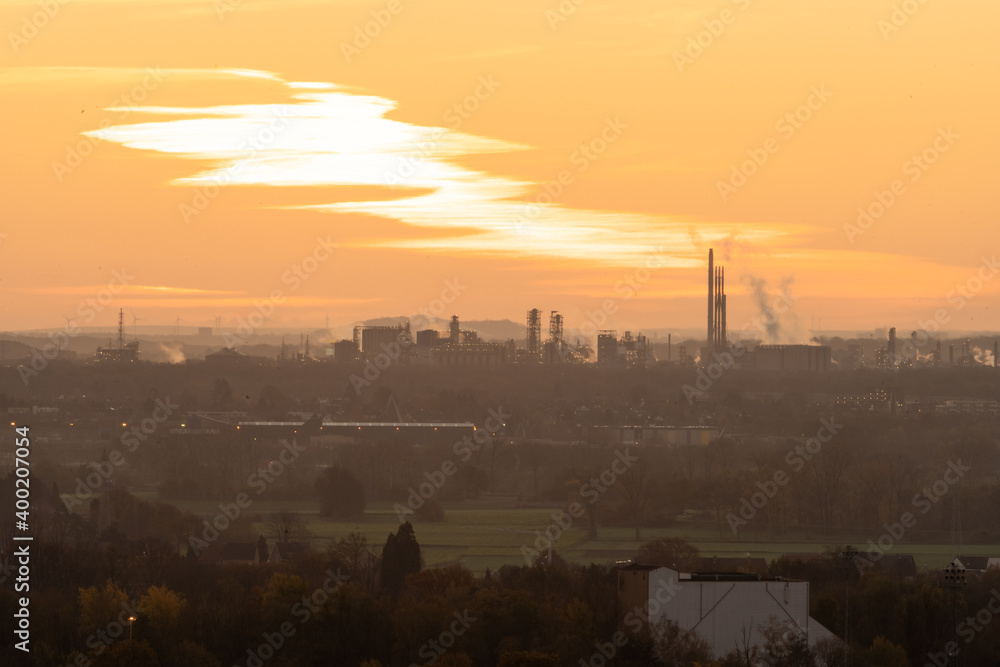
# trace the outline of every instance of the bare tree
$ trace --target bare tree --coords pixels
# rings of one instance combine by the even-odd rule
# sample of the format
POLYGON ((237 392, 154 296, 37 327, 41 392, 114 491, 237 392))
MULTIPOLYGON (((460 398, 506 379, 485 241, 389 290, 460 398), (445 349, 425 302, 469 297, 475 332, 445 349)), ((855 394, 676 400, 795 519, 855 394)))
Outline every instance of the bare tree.
POLYGON ((582 495, 581 490, 584 486, 589 484, 589 480, 599 477, 601 471, 592 466, 587 468, 574 468, 571 478, 566 481, 566 489, 570 502, 576 502, 582 506, 588 523, 588 534, 591 539, 596 538, 601 502, 604 495, 582 495))
POLYGON ((724 665, 728 667, 754 667, 760 663, 760 649, 755 643, 753 637, 754 633, 753 620, 751 616, 749 626, 745 624, 741 627, 741 632, 739 637, 734 641, 735 647, 725 657, 724 665))
POLYGON ((877 527, 891 515, 883 509, 890 485, 889 479, 891 464, 882 455, 877 455, 869 460, 865 465, 858 468, 854 475, 860 501, 859 508, 861 517, 867 515, 867 525, 873 528, 877 527))
POLYGON ((374 585, 378 559, 367 542, 367 538, 361 533, 353 532, 335 543, 331 543, 328 549, 330 556, 339 560, 347 570, 352 582, 366 590, 371 590, 374 585))
POLYGON ((137 543, 137 551, 134 556, 134 563, 143 583, 147 587, 161 583, 164 570, 168 562, 176 555, 176 551, 160 540, 152 538, 144 538, 137 543))
POLYGON ((305 522, 300 514, 288 511, 279 511, 269 516, 267 525, 268 535, 278 542, 285 543, 308 536, 308 530, 305 522))
POLYGON ((666 566, 679 571, 686 571, 697 566, 699 555, 699 550, 684 539, 672 537, 666 537, 641 545, 634 558, 635 563, 662 566, 666 566))
POLYGON ((640 529, 645 519, 650 501, 652 484, 650 474, 644 466, 634 464, 623 474, 619 476, 616 482, 616 489, 624 504, 634 527, 636 541, 640 540, 640 529))
POLYGON ((804 479, 808 480, 809 492, 820 513, 820 525, 827 529, 834 526, 836 508, 843 498, 847 480, 847 473, 855 457, 855 452, 846 445, 844 440, 826 445, 820 453, 807 463, 803 472, 804 479))
POLYGON ((707 664, 712 660, 713 654, 710 644, 694 630, 683 631, 674 620, 663 617, 651 630, 655 654, 661 663, 670 667, 697 664, 707 664))

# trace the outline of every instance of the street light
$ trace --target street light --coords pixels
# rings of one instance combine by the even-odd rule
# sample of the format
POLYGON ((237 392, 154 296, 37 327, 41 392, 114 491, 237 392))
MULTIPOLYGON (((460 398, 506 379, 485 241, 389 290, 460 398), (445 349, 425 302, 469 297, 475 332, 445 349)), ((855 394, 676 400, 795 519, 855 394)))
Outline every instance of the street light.
POLYGON ((957 599, 958 591, 966 586, 966 570, 957 559, 944 569, 943 581, 938 584, 939 587, 951 589, 953 592, 953 625, 954 631, 952 649, 947 651, 949 658, 949 664, 952 664, 952 658, 954 658, 954 664, 958 666, 957 617, 957 599))
POLYGON ((854 565, 859 552, 849 544, 841 553, 840 556, 842 563, 841 567, 845 568, 845 619, 844 638, 845 650, 844 655, 845 665, 850 665, 849 619, 849 588, 850 568, 854 565))
POLYGON ((131 643, 133 634, 132 632, 132 628, 133 624, 136 619, 137 618, 133 616, 129 616, 128 621, 129 619, 129 640, 131 643))

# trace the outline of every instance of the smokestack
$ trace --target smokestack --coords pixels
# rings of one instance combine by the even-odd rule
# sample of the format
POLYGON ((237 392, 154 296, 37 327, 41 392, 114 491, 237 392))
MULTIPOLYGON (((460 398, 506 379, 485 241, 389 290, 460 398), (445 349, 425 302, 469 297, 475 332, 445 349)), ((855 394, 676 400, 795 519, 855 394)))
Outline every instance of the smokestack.
POLYGON ((708 261, 708 311, 706 344, 710 352, 713 344, 714 321, 713 323, 714 307, 714 294, 713 290, 714 284, 713 255, 713 251, 710 247, 708 261))
POLYGON ((722 349, 728 346, 726 323, 726 297, 724 289, 724 267, 722 267, 720 277, 721 312, 720 340, 719 344, 722 349))
POLYGON ((668 343, 667 358, 668 364, 671 360, 671 338, 672 334, 668 333, 668 343))

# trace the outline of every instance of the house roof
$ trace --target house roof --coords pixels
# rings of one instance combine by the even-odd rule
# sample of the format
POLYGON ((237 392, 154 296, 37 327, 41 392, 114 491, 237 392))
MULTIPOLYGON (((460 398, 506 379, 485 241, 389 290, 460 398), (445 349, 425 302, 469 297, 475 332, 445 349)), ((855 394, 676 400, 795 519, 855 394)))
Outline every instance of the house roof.
POLYGON ((288 560, 298 558, 308 550, 308 546, 304 543, 298 542, 279 542, 274 544, 269 555, 269 560, 273 558, 276 554, 279 560, 288 560))
POLYGON ((969 556, 961 555, 954 559, 959 562, 968 570, 986 570, 992 557, 988 556, 969 556))
POLYGON ((643 572, 648 572, 663 569, 676 573, 678 581, 682 582, 689 581, 697 582, 702 581, 763 581, 767 582, 780 581, 800 581, 783 577, 772 577, 757 573, 737 572, 732 571, 720 572, 705 571, 686 573, 688 572, 680 572, 673 568, 666 566, 639 564, 630 564, 619 568, 620 571, 643 572))
MULTIPOLYGON (((689 575, 689 579, 696 582, 701 581, 775 581, 778 579, 767 577, 754 573, 726 571, 727 572, 694 572, 689 575)), ((681 581, 686 578, 682 574, 681 581)))

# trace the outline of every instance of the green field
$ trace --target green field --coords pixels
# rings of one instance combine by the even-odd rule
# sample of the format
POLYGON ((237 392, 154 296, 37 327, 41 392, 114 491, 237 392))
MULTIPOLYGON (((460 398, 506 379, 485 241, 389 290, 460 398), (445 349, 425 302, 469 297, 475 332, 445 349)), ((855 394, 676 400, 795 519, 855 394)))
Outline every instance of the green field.
MULTIPOLYGON (((509 564, 525 564, 522 547, 535 547, 538 532, 544 532, 553 522, 552 515, 559 507, 515 508, 512 497, 451 504, 445 503, 445 519, 438 523, 414 521, 415 530, 427 566, 436 567, 458 562, 475 573, 509 564)), ((793 535, 784 540, 762 535, 759 539, 732 536, 727 529, 699 527, 646 528, 641 531, 641 540, 637 541, 633 529, 625 527, 600 527, 596 539, 589 539, 582 519, 578 520, 553 543, 553 549, 566 560, 578 563, 609 563, 630 558, 642 543, 666 536, 685 538, 708 557, 763 557, 769 562, 785 553, 820 553, 829 545, 852 544, 860 548, 879 535, 857 533, 832 537, 793 535)), ((390 503, 370 503, 363 520, 352 522, 331 521, 318 516, 315 502, 259 499, 249 510, 254 518, 253 533, 267 533, 265 515, 280 510, 297 512, 305 521, 312 547, 322 550, 329 543, 354 532, 363 533, 373 547, 381 547, 389 533, 397 530, 399 523, 390 503)), ((887 553, 914 554, 919 569, 940 569, 950 561, 953 551, 951 544, 924 544, 900 542, 887 553)), ((178 501, 173 503, 183 510, 210 517, 218 513, 218 501, 178 501)), ((992 555, 1000 549, 991 545, 969 545, 961 549, 967 555, 992 555)))

